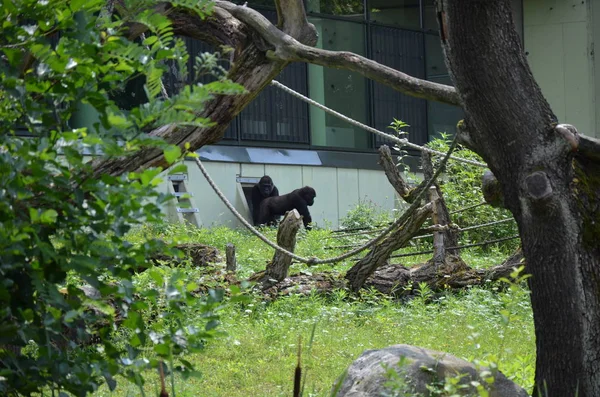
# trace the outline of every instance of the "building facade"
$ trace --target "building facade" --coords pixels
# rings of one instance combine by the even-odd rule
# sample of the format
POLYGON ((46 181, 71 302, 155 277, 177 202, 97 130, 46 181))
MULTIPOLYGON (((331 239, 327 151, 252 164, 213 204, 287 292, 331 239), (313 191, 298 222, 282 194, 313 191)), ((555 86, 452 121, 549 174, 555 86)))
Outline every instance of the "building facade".
MULTIPOLYGON (((201 149, 199 153, 211 174, 227 197, 247 219, 251 219, 246 198, 248 188, 263 175, 271 175, 281 194, 306 185, 316 188, 317 198, 310 211, 316 224, 337 227, 340 219, 361 200, 368 200, 385 211, 391 211, 399 206, 395 193, 378 165, 376 150, 385 141, 269 85, 231 124, 221 142, 201 149)), ((595 99, 600 92, 600 83, 594 84, 593 40, 600 37, 600 23, 594 23, 600 16, 600 0, 513 0, 513 16, 535 77, 560 120, 577 126, 581 132, 591 135, 600 121, 595 99)), ((319 32, 318 48, 351 51, 419 78, 451 85, 440 47, 433 0, 306 0, 306 7, 310 20, 319 32)), ((462 116, 461 109, 404 95, 352 72, 313 65, 291 64, 276 79, 291 88, 349 117, 384 131, 395 118, 406 122, 409 141, 422 145, 441 132, 453 133, 457 122, 462 116)), ((198 208, 197 223, 206 226, 224 224, 235 228, 239 223, 211 189, 193 162, 189 162, 186 189, 194 194, 192 206, 198 208)), ((273 21, 276 17, 271 0, 255 0, 248 3, 273 21)), ((202 43, 189 41, 191 56, 210 49, 202 43)), ((175 207, 166 209, 172 220, 181 218, 175 207)), ((173 188, 167 180, 162 188, 170 192, 173 188)))

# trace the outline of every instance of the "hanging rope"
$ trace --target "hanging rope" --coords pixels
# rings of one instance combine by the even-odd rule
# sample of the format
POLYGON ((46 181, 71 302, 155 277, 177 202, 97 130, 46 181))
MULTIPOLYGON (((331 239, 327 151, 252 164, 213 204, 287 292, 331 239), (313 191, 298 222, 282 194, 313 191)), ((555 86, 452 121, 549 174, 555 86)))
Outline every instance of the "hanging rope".
MULTIPOLYGON (((323 110, 328 113, 333 115, 353 125, 392 141, 402 146, 407 146, 423 152, 427 152, 435 155, 444 156, 446 153, 438 151, 412 143, 405 139, 399 138, 395 136, 376 129, 348 117, 321 104, 297 92, 275 80, 272 80, 270 84, 306 102, 323 110)), ((488 168, 486 164, 472 160, 454 156, 451 156, 452 159, 458 161, 484 168, 488 168)))
POLYGON ((297 261, 311 265, 336 263, 353 256, 361 252, 375 244, 381 240, 394 229, 405 222, 419 206, 421 201, 429 188, 441 173, 455 148, 457 143, 455 137, 448 151, 433 176, 429 179, 424 187, 419 191, 410 207, 395 221, 378 236, 359 247, 336 257, 324 259, 319 259, 315 257, 307 258, 297 255, 285 249, 274 243, 261 233, 244 218, 227 199, 210 176, 199 158, 195 156, 195 161, 204 176, 217 195, 226 206, 243 225, 251 232, 261 240, 268 245, 282 253, 288 255, 297 261))

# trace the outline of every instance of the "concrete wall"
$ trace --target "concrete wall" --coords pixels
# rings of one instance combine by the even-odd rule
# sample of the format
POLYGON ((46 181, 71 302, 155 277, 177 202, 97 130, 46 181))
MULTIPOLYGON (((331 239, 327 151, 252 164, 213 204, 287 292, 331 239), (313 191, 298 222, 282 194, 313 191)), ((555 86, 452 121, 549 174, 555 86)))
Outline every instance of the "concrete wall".
MULTIPOLYGON (((266 174, 272 177, 280 193, 284 194, 306 185, 313 187, 317 193, 315 203, 310 209, 313 220, 320 226, 338 227, 340 219, 361 200, 369 200, 382 209, 390 212, 396 207, 396 194, 382 171, 326 167, 282 165, 264 165, 205 161, 204 164, 212 178, 231 203, 250 221, 251 217, 247 210, 239 183, 235 182, 237 176, 259 178, 266 174)), ((193 204, 200 209, 199 217, 203 226, 225 225, 231 227, 242 226, 239 222, 220 200, 193 161, 187 161, 189 179, 186 183, 187 190, 193 193, 193 204)), ((162 192, 168 192, 168 182, 165 174, 165 180, 159 188, 162 192)), ((166 209, 173 221, 174 208, 166 209)))
MULTIPOLYGON (((600 0, 524 0, 523 5, 524 35, 524 43, 529 63, 535 78, 560 122, 574 124, 581 133, 592 136, 596 133, 597 107, 597 95, 600 91, 594 85, 593 41, 591 33, 593 24, 591 8, 599 8, 600 0)), ((596 29, 600 28, 596 22, 596 29)))

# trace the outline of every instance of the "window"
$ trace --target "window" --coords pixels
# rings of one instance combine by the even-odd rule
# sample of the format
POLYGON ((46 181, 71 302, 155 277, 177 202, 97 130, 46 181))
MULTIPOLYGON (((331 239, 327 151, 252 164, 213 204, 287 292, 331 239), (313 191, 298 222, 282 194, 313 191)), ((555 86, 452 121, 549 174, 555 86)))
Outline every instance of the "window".
MULTIPOLYGON (((459 107, 428 100, 427 109, 428 120, 427 122, 429 139, 435 138, 441 133, 447 133, 454 134, 456 131, 456 126, 459 120, 464 117, 463 110, 459 107)), ((453 85, 446 66, 439 37, 437 35, 425 34, 426 52, 426 79, 441 84, 453 85)))
POLYGON ((368 4, 369 14, 369 20, 379 24, 394 25, 398 25, 405 28, 416 29, 420 29, 421 23, 420 0, 369 0, 368 4))
MULTIPOLYGON (((240 140, 279 142, 298 144, 309 144, 308 104, 297 99, 277 88, 268 86, 244 109, 238 117, 240 140)), ((287 66, 276 78, 281 83, 300 93, 307 95, 308 91, 307 80, 307 66, 303 63, 294 63, 287 66)), ((263 11, 261 12, 274 23, 277 18, 276 13, 272 11, 263 11)))
MULTIPOLYGON (((388 27, 373 26, 371 30, 371 48, 373 60, 418 78, 424 78, 424 66, 425 62, 423 40, 423 34, 418 32, 402 30, 388 27)), ((425 100, 402 94, 395 90, 382 84, 373 82, 373 118, 374 127, 385 132, 392 132, 388 127, 394 118, 401 120, 409 124, 407 129, 409 141, 420 144, 427 142, 427 119, 426 115, 427 105, 425 100)), ((376 146, 386 143, 385 139, 378 136, 374 139, 376 146)))
POLYGON ((364 13, 363 0, 306 0, 306 8, 309 13, 325 14, 339 16, 343 16, 351 19, 363 21, 364 19, 364 13))
MULTIPOLYGON (((339 69, 327 68, 309 64, 308 71, 310 97, 320 103, 362 123, 367 121, 367 80, 359 74, 339 69)), ((322 146, 364 149, 371 147, 371 138, 369 133, 315 107, 311 105, 310 109, 311 133, 311 141, 313 146, 322 146)), ((318 47, 330 50, 345 50, 363 55, 365 51, 364 38, 364 24, 337 20, 330 20, 319 18, 310 18, 311 22, 315 24, 319 33, 318 47)))

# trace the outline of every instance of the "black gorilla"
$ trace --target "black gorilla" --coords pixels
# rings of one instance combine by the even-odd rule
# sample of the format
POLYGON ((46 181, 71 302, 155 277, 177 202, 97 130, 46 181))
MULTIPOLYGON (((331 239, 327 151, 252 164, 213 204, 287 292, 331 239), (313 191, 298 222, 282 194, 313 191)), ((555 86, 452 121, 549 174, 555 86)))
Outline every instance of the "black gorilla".
POLYGON ((275 223, 279 216, 285 215, 286 212, 294 209, 298 210, 299 214, 303 216, 303 221, 305 228, 310 229, 309 225, 312 221, 308 206, 313 206, 316 192, 313 188, 307 186, 295 190, 290 193, 276 197, 267 198, 262 203, 260 207, 259 224, 266 224, 271 225, 275 223))
POLYGON ((269 176, 265 175, 260 180, 252 189, 251 194, 252 213, 254 225, 258 225, 260 206, 263 200, 269 197, 275 197, 279 196, 278 190, 269 176))

